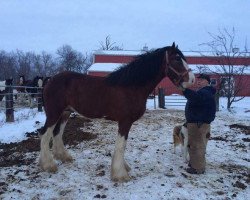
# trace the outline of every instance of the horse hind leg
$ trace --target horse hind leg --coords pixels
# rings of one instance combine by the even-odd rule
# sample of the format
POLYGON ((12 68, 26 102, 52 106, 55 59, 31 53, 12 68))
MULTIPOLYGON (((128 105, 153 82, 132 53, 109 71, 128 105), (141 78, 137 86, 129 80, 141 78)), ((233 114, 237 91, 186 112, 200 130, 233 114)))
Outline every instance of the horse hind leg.
POLYGON ((63 162, 72 162, 73 160, 72 156, 70 155, 64 146, 63 140, 62 138, 64 130, 68 120, 69 116, 71 112, 67 111, 64 111, 57 123, 55 128, 53 132, 53 145, 52 150, 53 148, 53 154, 55 159, 60 160, 63 162))
POLYGON ((46 126, 46 122, 44 128, 45 129, 45 133, 41 133, 40 135, 41 141, 41 149, 40 153, 39 164, 42 170, 50 172, 56 172, 57 170, 57 166, 54 160, 50 151, 50 149, 49 145, 52 135, 53 130, 56 124, 53 125, 49 127, 46 126))

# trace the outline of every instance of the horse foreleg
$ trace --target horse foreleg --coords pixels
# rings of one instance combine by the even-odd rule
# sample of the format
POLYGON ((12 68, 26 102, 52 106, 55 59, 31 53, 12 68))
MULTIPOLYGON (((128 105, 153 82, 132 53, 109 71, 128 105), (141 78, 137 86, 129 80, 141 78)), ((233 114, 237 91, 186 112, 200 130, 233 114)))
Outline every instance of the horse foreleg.
POLYGON ((112 158, 111 171, 111 179, 114 181, 122 182, 131 180, 130 179, 130 177, 128 173, 131 169, 127 163, 125 161, 124 156, 127 140, 128 133, 131 126, 131 124, 128 124, 125 126, 120 123, 119 124, 119 131, 118 136, 116 141, 115 146, 114 154, 112 158))
POLYGON ((64 144, 62 138, 65 127, 67 123, 68 118, 70 114, 71 113, 64 113, 60 120, 58 122, 53 132, 54 135, 53 140, 53 150, 54 158, 62 161, 63 162, 72 162, 73 160, 72 156, 70 155, 64 146, 64 144), (58 127, 59 129, 59 134, 58 131, 58 127))
POLYGON ((55 125, 52 126, 47 128, 46 132, 44 134, 40 135, 41 139, 41 149, 40 153, 39 164, 42 170, 50 172, 56 172, 57 170, 57 166, 54 160, 53 161, 52 153, 51 155, 49 144, 52 136, 52 132, 55 126, 55 125))
POLYGON ((128 175, 128 171, 126 167, 127 166, 129 165, 125 164, 124 155, 126 144, 125 136, 121 136, 119 133, 115 144, 115 149, 114 154, 112 158, 111 171, 111 179, 114 181, 122 182, 130 180, 130 176, 128 175))

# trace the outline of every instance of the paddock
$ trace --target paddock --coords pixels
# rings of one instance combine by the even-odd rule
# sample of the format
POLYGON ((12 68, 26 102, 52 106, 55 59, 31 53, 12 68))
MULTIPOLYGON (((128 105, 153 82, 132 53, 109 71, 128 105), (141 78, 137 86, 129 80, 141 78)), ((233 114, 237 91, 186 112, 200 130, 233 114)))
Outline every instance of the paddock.
MULTIPOLYGON (((5 112, 6 116, 6 122, 14 122, 15 120, 15 112, 20 109, 29 107, 30 108, 34 108, 36 107, 39 112, 43 112, 42 105, 43 107, 42 96, 42 87, 31 87, 15 85, 7 85, 9 86, 5 86, 4 90, 0 94, 2 98, 0 100, 0 112, 5 112), (28 93, 24 91, 27 89, 33 91, 29 93, 28 93), (33 98, 32 101, 32 107, 31 104, 31 98, 33 98)), ((3 87, 0 86, 2 89, 3 87)))
MULTIPOLYGON (((46 172, 41 172, 37 167, 39 151, 26 152, 19 153, 15 150, 13 156, 17 157, 23 155, 23 161, 16 165, 8 167, 1 167, 0 185, 1 197, 8 199, 12 198, 15 199, 48 199, 52 198, 59 199, 95 199, 99 198, 110 199, 175 199, 179 198, 186 199, 230 199, 234 197, 237 199, 246 199, 249 194, 249 175, 248 171, 250 167, 248 149, 249 141, 249 137, 244 130, 229 127, 234 123, 249 124, 250 120, 249 113, 245 112, 246 116, 237 116, 229 113, 222 109, 217 113, 217 117, 212 126, 212 137, 208 144, 207 167, 207 172, 203 175, 190 175, 185 172, 186 164, 180 156, 180 149, 177 148, 177 153, 173 155, 172 130, 175 124, 184 122, 184 111, 173 109, 160 109, 154 110, 152 106, 146 111, 146 114, 132 126, 128 144, 127 152, 125 156, 132 169, 132 178, 130 182, 124 183, 114 183, 110 181, 110 160, 115 141, 115 137, 117 130, 117 123, 102 119, 97 119, 79 126, 66 128, 66 130, 75 133, 83 132, 83 135, 87 133, 97 135, 95 139, 81 141, 74 144, 67 144, 67 148, 74 158, 74 162, 70 164, 63 164, 59 162, 59 171, 55 174, 50 174, 46 172)), ((32 114, 30 117, 34 122, 28 126, 35 126, 37 120, 42 124, 44 123, 32 114)), ((18 122, 14 125, 18 130, 18 122)), ((38 113, 39 117, 43 113, 38 113)))

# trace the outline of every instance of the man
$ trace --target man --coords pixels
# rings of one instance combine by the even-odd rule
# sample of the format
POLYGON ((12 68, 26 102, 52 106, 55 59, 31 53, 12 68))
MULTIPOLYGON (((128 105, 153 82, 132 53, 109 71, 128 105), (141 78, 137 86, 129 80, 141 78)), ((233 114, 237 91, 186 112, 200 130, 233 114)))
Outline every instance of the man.
POLYGON ((215 97, 216 89, 210 85, 211 81, 209 76, 205 74, 201 74, 198 77, 198 85, 201 89, 194 91, 190 89, 182 89, 184 95, 187 99, 187 103, 185 109, 185 115, 187 123, 188 135, 188 148, 190 159, 189 164, 189 168, 186 169, 187 172, 193 174, 201 174, 205 172, 206 158, 205 160, 206 149, 207 143, 210 136, 210 123, 215 119, 216 107, 215 97))

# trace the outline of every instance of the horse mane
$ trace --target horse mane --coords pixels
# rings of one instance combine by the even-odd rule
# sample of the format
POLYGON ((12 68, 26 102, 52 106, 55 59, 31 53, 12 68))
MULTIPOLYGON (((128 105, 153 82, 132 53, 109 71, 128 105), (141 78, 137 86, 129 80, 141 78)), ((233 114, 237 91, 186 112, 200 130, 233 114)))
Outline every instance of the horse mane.
POLYGON ((105 80, 109 85, 128 86, 143 86, 149 81, 155 78, 159 73, 160 68, 162 65, 165 58, 165 52, 171 47, 163 47, 146 53, 138 56, 131 62, 118 68, 118 69, 108 75, 105 80))
MULTIPOLYGON (((167 46, 167 47, 160 48, 153 51, 151 51, 141 55, 139 55, 131 62, 129 64, 123 65, 113 72, 108 75, 105 80, 109 85, 126 86, 142 86, 144 85, 151 80, 156 78, 156 77, 159 73, 160 68, 164 62, 165 56, 166 51, 173 48, 171 46, 167 46)), ((178 48, 176 45, 173 50, 184 60, 186 61, 186 58, 178 48)))

